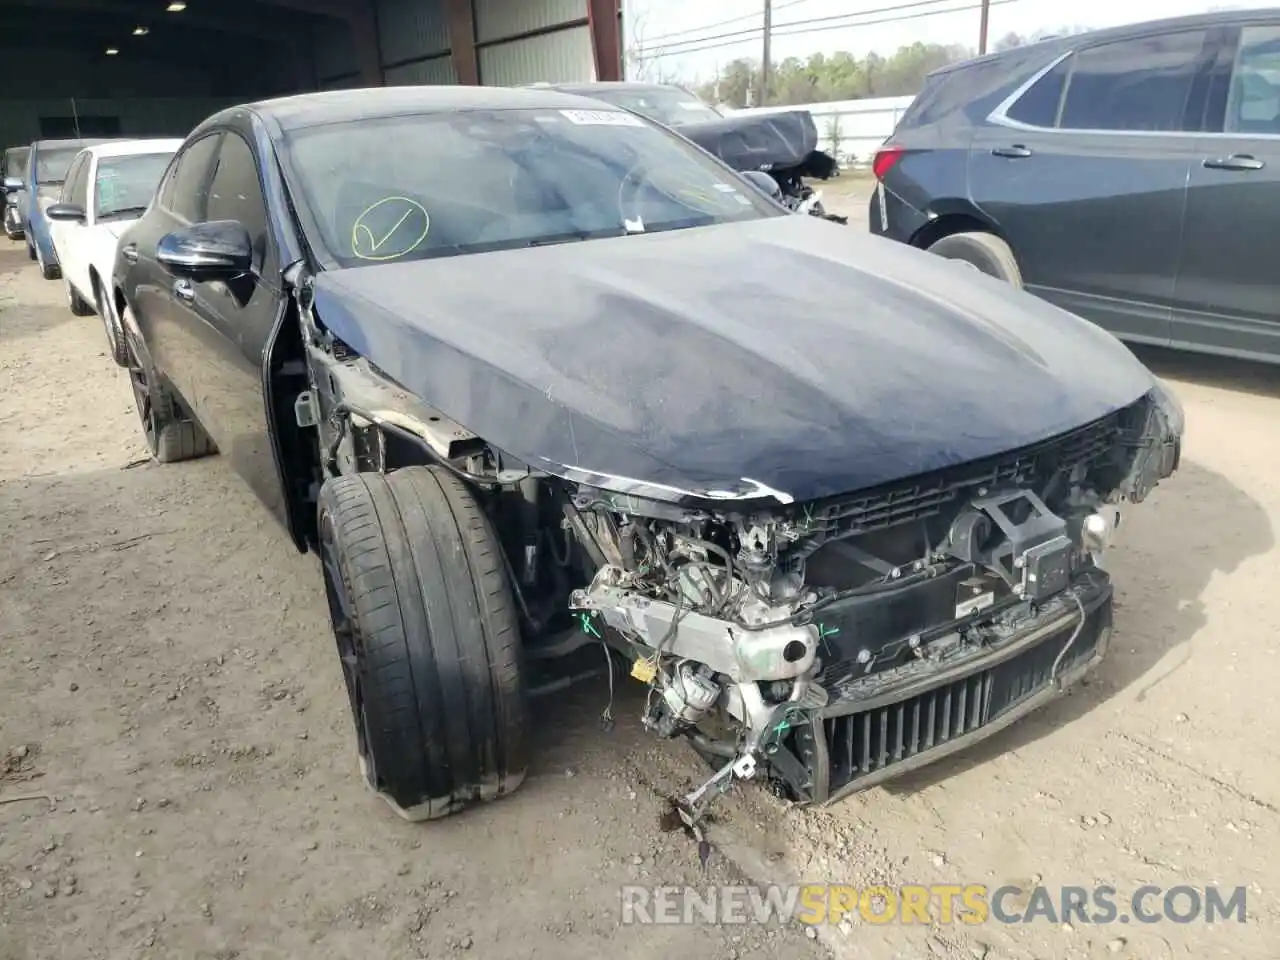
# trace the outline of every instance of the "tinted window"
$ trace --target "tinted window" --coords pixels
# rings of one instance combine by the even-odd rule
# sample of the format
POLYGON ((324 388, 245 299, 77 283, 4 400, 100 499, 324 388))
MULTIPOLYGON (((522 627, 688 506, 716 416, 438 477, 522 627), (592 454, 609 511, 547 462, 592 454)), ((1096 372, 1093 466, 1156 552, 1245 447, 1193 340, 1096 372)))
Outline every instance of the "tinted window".
POLYGON ((774 215, 776 209, 759 193, 687 141, 639 117, 615 109, 565 110, 541 108, 374 118, 311 128, 289 134, 285 141, 311 243, 345 266, 407 258, 435 257, 582 239, 689 228, 774 215))
POLYGON ((36 177, 37 184, 61 184, 65 182, 72 162, 83 146, 77 145, 72 147, 49 148, 40 149, 37 154, 36 177))
POLYGON ((249 233, 259 265, 265 250, 267 223, 265 206, 256 163, 249 145, 238 135, 228 134, 224 136, 209 194, 207 216, 209 221, 234 220, 242 224, 249 233))
POLYGON ((1224 129, 1228 132, 1280 134, 1280 26, 1255 26, 1242 28, 1236 60, 1232 72, 1224 129))
POLYGON ((194 142, 180 154, 175 169, 168 179, 161 199, 164 206, 178 216, 192 223, 203 222, 206 218, 209 175, 214 153, 221 135, 213 134, 194 142))
POLYGON ((95 184, 95 214, 99 218, 123 215, 140 216, 149 204, 154 194, 156 187, 170 160, 172 154, 162 153, 106 158, 100 159, 96 169, 95 184))
POLYGON ((65 173, 65 179, 58 197, 60 203, 76 204, 76 190, 78 185, 84 181, 80 174, 86 169, 88 160, 87 155, 75 157, 65 173))
POLYGON ((1194 76, 1204 45, 1205 31, 1191 31, 1125 40, 1086 49, 1076 53, 1060 124, 1061 128, 1078 129, 1143 131, 1176 131, 1184 129, 1183 119, 1194 76))
POLYGON ((1054 127, 1057 122, 1058 112, 1070 67, 1072 58, 1068 57, 1043 76, 1016 101, 1006 112, 1006 116, 1012 120, 1039 127, 1054 127))

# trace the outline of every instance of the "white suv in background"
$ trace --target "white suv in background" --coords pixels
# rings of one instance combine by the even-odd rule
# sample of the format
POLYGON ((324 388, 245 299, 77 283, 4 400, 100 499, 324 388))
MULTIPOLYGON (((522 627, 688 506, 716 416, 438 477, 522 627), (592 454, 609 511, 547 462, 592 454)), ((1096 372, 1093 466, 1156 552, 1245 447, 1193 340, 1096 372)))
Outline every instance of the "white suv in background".
POLYGON ((171 159, 183 141, 179 139, 142 139, 106 142, 84 148, 72 161, 58 202, 47 209, 53 243, 66 287, 70 310, 79 317, 97 312, 102 318, 115 362, 124 364, 122 330, 107 292, 109 288, 118 238, 149 206, 156 188, 171 159))

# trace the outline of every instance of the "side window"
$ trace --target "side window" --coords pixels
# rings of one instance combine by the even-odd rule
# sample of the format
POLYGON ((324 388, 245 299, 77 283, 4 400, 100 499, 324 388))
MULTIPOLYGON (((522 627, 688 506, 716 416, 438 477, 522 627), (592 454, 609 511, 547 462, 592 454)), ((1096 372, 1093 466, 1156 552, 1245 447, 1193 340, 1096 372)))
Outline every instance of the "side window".
POLYGON ((1068 56, 1041 77, 1006 111, 1006 116, 1011 120, 1034 126, 1051 128, 1056 126, 1063 93, 1072 64, 1072 57, 1068 56))
POLYGON ((80 206, 83 210, 88 210, 88 190, 90 170, 92 163, 89 153, 81 154, 77 162, 79 167, 69 176, 68 183, 71 189, 71 203, 80 206))
POLYGON ((68 170, 60 191, 59 202, 64 203, 75 203, 74 197, 80 172, 84 169, 87 163, 87 156, 79 153, 73 161, 68 170))
POLYGON ((1280 134, 1280 26, 1245 26, 1241 31, 1237 54, 1231 77, 1224 127, 1225 132, 1232 133, 1280 134))
POLYGON ((252 241, 256 262, 260 267, 265 256, 267 240, 267 216, 256 160, 247 142, 238 135, 228 133, 224 136, 209 194, 207 220, 236 220, 245 227, 252 241))
POLYGON ((198 223, 206 221, 209 176, 214 156, 221 134, 212 134, 189 145, 177 158, 165 185, 161 200, 163 206, 177 216, 191 223, 198 223))
POLYGON ((1205 30, 1157 35, 1114 42, 1078 51, 1075 55, 1059 126, 1065 129, 1164 132, 1182 131, 1187 102, 1204 47, 1205 30))

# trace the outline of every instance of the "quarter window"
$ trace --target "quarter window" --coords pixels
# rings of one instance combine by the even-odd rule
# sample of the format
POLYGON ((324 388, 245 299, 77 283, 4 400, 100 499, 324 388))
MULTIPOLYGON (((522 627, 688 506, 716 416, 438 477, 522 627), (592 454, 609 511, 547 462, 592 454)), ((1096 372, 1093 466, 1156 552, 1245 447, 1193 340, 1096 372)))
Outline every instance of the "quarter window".
POLYGON ((1205 31, 1186 31, 1119 41, 1081 50, 1075 54, 1059 124, 1063 129, 1160 132, 1183 131, 1187 102, 1204 47, 1205 31))
POLYGON ((1280 134, 1280 26, 1255 26, 1242 29, 1228 97, 1224 130, 1229 133, 1262 134, 1280 134))

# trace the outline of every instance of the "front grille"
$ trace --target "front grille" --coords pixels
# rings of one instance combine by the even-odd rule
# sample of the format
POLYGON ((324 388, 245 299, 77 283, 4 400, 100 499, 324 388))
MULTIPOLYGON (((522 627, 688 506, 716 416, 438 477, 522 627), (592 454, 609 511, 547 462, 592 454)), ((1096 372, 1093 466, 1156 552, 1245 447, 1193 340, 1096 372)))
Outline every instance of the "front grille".
POLYGON ((852 495, 839 496, 807 505, 796 519, 808 533, 818 535, 818 540, 859 535, 934 516, 965 495, 971 496, 978 486, 993 489, 1029 486, 1039 488, 1055 471, 1080 465, 1092 466, 1114 449, 1127 419, 1145 405, 1146 399, 1060 436, 1027 447, 852 495))
MULTIPOLYGON (((825 719, 823 723, 830 761, 829 790, 834 793, 854 781, 944 745, 991 723, 1048 685, 1053 664, 1074 628, 1073 624, 1001 663, 892 704, 825 719)), ((1109 598, 1087 615, 1084 627, 1059 667, 1060 674, 1092 658, 1104 631, 1110 627, 1111 607, 1109 598)))

